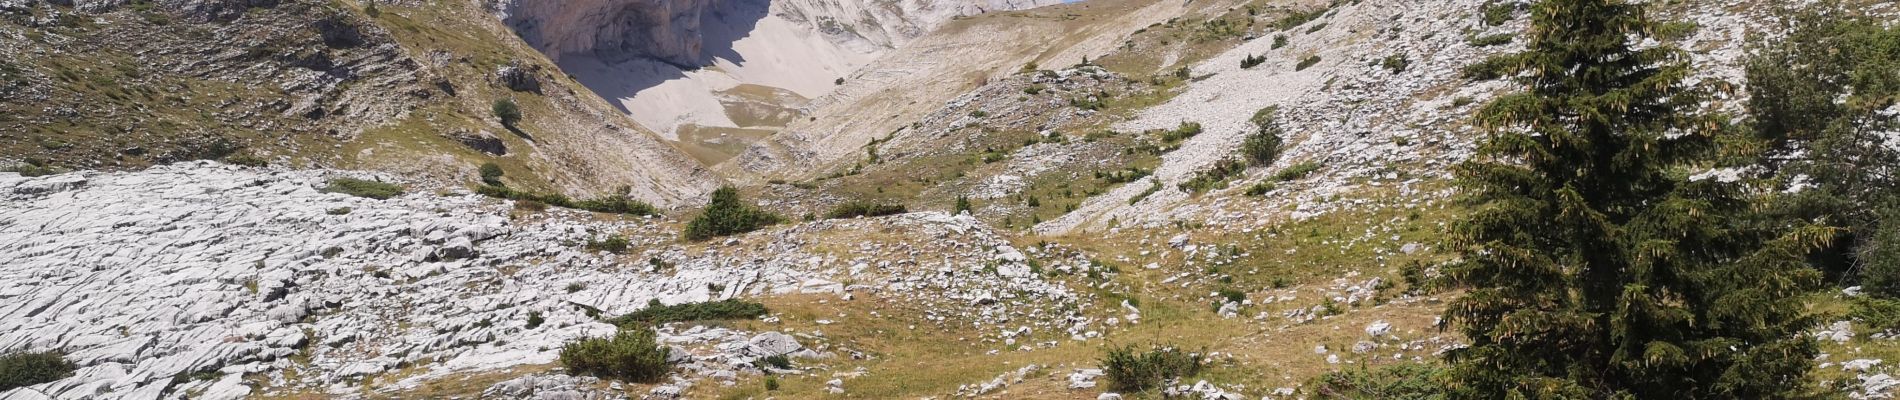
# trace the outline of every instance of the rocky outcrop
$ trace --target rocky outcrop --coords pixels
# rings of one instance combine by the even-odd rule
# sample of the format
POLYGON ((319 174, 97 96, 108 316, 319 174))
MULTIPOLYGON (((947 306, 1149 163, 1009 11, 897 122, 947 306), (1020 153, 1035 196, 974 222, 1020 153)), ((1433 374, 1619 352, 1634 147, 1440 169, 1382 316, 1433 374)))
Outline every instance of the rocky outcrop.
MULTIPOLYGON (((656 218, 603 218, 562 208, 511 219, 511 204, 468 194, 437 195, 432 187, 412 184, 408 194, 384 201, 319 191, 330 177, 396 178, 337 171, 283 171, 193 161, 129 173, 86 172, 31 178, 0 172, 0 260, 0 342, 0 353, 62 349, 80 368, 74 377, 0 394, 0 398, 60 398, 202 392, 205 398, 233 398, 276 390, 316 390, 339 396, 360 395, 361 385, 344 384, 407 368, 400 381, 382 381, 371 389, 396 393, 445 376, 554 362, 563 343, 576 337, 609 335, 615 328, 590 316, 624 314, 656 300, 666 304, 786 294, 824 295, 918 305, 940 326, 983 327, 985 340, 1001 341, 1019 332, 1068 330, 1091 338, 1099 323, 1079 313, 1084 300, 1065 285, 1031 273, 1022 253, 973 218, 935 213, 803 224, 698 245, 677 242, 678 223, 656 218), (840 259, 822 248, 856 232, 890 232, 892 239, 852 241, 856 259, 840 259), (610 234, 624 235, 634 246, 625 256, 585 251, 580 245, 610 234), (244 376, 262 376, 267 387, 253 388, 244 376)), ((822 358, 811 337, 696 327, 660 328, 660 341, 677 348, 683 379, 732 380, 761 357, 822 358)), ((565 392, 561 382, 526 381, 496 386, 497 393, 565 392)), ((1092 267, 1082 259, 1048 263, 1049 270, 1080 274, 1092 267)))
POLYGON ((558 62, 563 55, 575 53, 590 53, 619 58, 644 57, 662 60, 678 65, 692 65, 701 61, 702 53, 701 19, 715 1, 711 0, 503 0, 495 6, 504 21, 525 41, 558 62))

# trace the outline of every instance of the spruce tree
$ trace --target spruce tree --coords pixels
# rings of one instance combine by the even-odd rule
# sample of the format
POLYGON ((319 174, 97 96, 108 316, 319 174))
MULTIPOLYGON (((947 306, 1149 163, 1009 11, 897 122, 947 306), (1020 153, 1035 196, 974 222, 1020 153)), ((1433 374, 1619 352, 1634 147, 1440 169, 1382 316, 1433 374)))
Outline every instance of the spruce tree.
POLYGON ((1447 245, 1463 257, 1445 270, 1447 281, 1468 290, 1445 310, 1445 322, 1465 334, 1471 345, 1448 354, 1455 398, 1522 398, 1783 398, 1804 390, 1816 344, 1800 333, 1811 325, 1798 298, 1819 280, 1799 255, 1831 235, 1827 228, 1788 229, 1752 222, 1751 192, 1738 183, 1716 178, 1691 179, 1691 173, 1709 167, 1724 123, 1697 113, 1699 98, 1684 81, 1690 72, 1684 56, 1671 46, 1639 46, 1654 25, 1641 5, 1618 0, 1544 0, 1532 6, 1527 50, 1495 59, 1526 90, 1499 98, 1481 109, 1476 124, 1491 131, 1472 159, 1456 168, 1457 183, 1471 212, 1451 228, 1447 245))

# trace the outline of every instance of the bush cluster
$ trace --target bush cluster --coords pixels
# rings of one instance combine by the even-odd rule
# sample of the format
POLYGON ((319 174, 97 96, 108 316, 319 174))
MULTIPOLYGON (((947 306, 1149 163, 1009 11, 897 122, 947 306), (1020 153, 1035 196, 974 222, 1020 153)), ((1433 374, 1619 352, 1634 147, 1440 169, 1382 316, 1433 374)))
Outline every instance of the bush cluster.
POLYGON ((1178 348, 1157 346, 1145 352, 1140 352, 1136 347, 1132 346, 1110 348, 1101 360, 1103 371, 1111 389, 1121 391, 1140 391, 1163 386, 1169 379, 1188 378, 1197 375, 1204 365, 1204 358, 1201 354, 1187 352, 1178 348))
POLYGON ((908 212, 906 206, 899 204, 886 204, 857 201, 852 201, 838 205, 826 213, 826 219, 839 219, 859 217, 870 217, 900 214, 908 212))
POLYGON ((514 200, 520 202, 532 202, 548 205, 596 212, 645 216, 659 214, 658 209, 650 204, 623 196, 607 196, 577 201, 559 193, 543 193, 526 191, 500 186, 487 185, 476 188, 477 193, 492 197, 514 200))
POLYGON ((76 365, 64 359, 61 352, 45 352, 29 353, 23 352, 4 355, 0 355, 0 392, 5 392, 12 389, 55 381, 73 376, 76 365))
POLYGON ((685 229, 684 236, 687 240, 698 241, 717 237, 749 232, 771 225, 782 222, 783 218, 775 214, 761 210, 742 201, 736 188, 725 186, 714 191, 706 208, 700 215, 688 223, 685 229))
POLYGON ((670 366, 666 361, 671 349, 658 345, 654 331, 648 328, 641 327, 632 329, 621 329, 613 337, 599 338, 585 338, 567 343, 560 352, 559 361, 571 374, 584 375, 641 383, 657 383, 669 372, 670 366))
POLYGON ((404 191, 401 185, 382 182, 351 178, 335 178, 328 181, 327 186, 322 190, 326 192, 338 193, 381 200, 395 197, 401 195, 404 191))
POLYGON ((762 303, 744 301, 735 299, 728 299, 719 301, 670 305, 664 305, 655 300, 649 302, 646 308, 618 317, 612 318, 608 322, 621 326, 654 325, 670 322, 754 319, 769 313, 767 309, 762 303))

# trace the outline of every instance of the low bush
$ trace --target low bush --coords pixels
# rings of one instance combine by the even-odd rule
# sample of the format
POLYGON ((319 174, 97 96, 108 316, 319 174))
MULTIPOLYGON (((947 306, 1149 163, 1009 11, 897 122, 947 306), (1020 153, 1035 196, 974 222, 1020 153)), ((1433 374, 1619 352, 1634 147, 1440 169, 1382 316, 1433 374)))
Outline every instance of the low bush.
POLYGON ((1204 131, 1202 125, 1197 122, 1182 121, 1175 129, 1161 132, 1160 138, 1163 142, 1170 143, 1174 143, 1182 141, 1197 135, 1204 131))
POLYGON ((1505 76, 1516 61, 1513 57, 1507 55, 1491 56, 1478 62, 1465 66, 1461 71, 1461 76, 1469 80, 1480 81, 1498 79, 1505 76))
POLYGON ((1242 157, 1252 166, 1263 166, 1272 164, 1279 154, 1283 141, 1282 137, 1283 129, 1277 120, 1278 106, 1269 106, 1256 112, 1249 120, 1257 128, 1242 142, 1241 153, 1242 157))
POLYGON ((1226 188, 1229 178, 1239 175, 1245 171, 1246 167, 1243 163, 1231 158, 1218 160, 1210 169, 1198 173, 1187 181, 1178 184, 1178 188, 1188 193, 1199 193, 1214 189, 1226 188))
POLYGON ((1304 162, 1286 168, 1276 173, 1273 178, 1277 181, 1290 181, 1303 178, 1318 170, 1322 166, 1313 162, 1304 162))
POLYGON ((400 185, 382 182, 351 178, 335 178, 328 181, 327 186, 322 190, 326 192, 337 193, 380 200, 392 198, 401 195, 404 190, 400 185))
POLYGON ((953 213, 960 214, 973 212, 973 207, 968 197, 964 195, 959 195, 956 199, 954 204, 953 213))
POLYGON ((870 217, 900 214, 908 212, 906 206, 899 204, 884 204, 859 201, 852 201, 838 205, 826 213, 825 217, 829 219, 839 219, 859 217, 870 217))
POLYGON ((671 367, 666 361, 671 349, 658 345, 654 331, 648 328, 641 327, 632 329, 622 329, 613 336, 606 338, 585 338, 567 343, 559 353, 559 362, 572 374, 642 383, 658 383, 669 371, 671 367))
POLYGON ((1204 358, 1201 354, 1187 352, 1178 348, 1157 346, 1145 352, 1141 352, 1133 345, 1125 347, 1111 347, 1100 361, 1110 389, 1128 392, 1145 390, 1162 386, 1170 379, 1192 377, 1198 374, 1204 365, 1204 358))
POLYGON ((73 376, 76 365, 64 359, 61 352, 42 352, 32 353, 22 352, 0 355, 0 392, 5 392, 12 389, 51 382, 73 376))
POLYGON ((649 302, 648 307, 619 317, 612 318, 608 322, 621 326, 654 325, 670 322, 754 319, 769 313, 764 304, 733 299, 719 301, 670 305, 664 305, 655 300, 649 302))
POLYGON ((1276 183, 1263 181, 1250 186, 1245 190, 1244 195, 1249 196, 1262 196, 1278 188, 1276 183))
POLYGON ((784 221, 782 217, 759 209, 742 201, 736 188, 725 186, 714 191, 706 208, 698 217, 688 223, 685 229, 684 236, 687 240, 698 241, 717 237, 749 232, 784 221))
POLYGON ((591 251, 606 252, 618 254, 624 254, 631 246, 630 241, 625 237, 621 235, 611 235, 601 240, 592 241, 586 244, 585 248, 591 251))
POLYGON ((1267 60, 1263 55, 1253 55, 1249 54, 1242 59, 1240 65, 1244 69, 1248 69, 1263 63, 1267 60))
POLYGON ((522 114, 518 105, 512 99, 496 99, 491 106, 491 111, 505 127, 514 128, 517 123, 522 119, 522 114))
POLYGON ((1271 48, 1276 50, 1286 46, 1288 43, 1288 39, 1286 35, 1276 35, 1273 39, 1272 43, 1271 48))
POLYGON ((1296 71, 1302 71, 1316 64, 1322 60, 1318 55, 1312 55, 1301 60, 1296 66, 1296 71))
POLYGON ((561 194, 524 191, 501 186, 486 185, 476 188, 477 193, 487 196, 512 200, 519 202, 530 202, 561 207, 597 212, 646 216, 659 214, 658 209, 647 203, 622 196, 609 196, 577 201, 561 194))
POLYGON ((1475 35, 1468 38, 1468 43, 1474 47, 1486 47, 1502 45, 1511 43, 1514 37, 1512 34, 1495 34, 1491 35, 1483 35, 1481 36, 1475 35))
POLYGON ((498 164, 491 162, 485 162, 479 166, 479 177, 484 184, 492 186, 505 186, 500 179, 505 173, 498 164))
POLYGON ((1405 72, 1409 67, 1410 61, 1408 56, 1403 54, 1398 54, 1384 57, 1379 64, 1390 72, 1395 74, 1405 72))
POLYGON ((1360 368, 1328 372, 1316 378, 1309 386, 1314 399, 1407 399, 1430 400, 1448 398, 1445 368, 1434 365, 1420 364, 1403 364, 1394 366, 1375 369, 1360 368))

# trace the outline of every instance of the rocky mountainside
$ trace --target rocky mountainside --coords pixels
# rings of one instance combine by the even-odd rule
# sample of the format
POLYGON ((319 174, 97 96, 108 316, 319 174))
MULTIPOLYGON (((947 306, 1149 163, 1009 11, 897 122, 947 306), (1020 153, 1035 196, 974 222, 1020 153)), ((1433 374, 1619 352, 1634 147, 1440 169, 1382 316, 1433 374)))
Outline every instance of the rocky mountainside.
POLYGON ((719 181, 686 155, 661 141, 580 88, 484 12, 471 4, 382 3, 372 8, 336 2, 104 1, 72 3, 32 0, 0 4, 0 132, 0 162, 56 169, 122 169, 187 160, 237 157, 247 162, 312 167, 375 169, 427 176, 445 182, 470 181, 481 162, 504 164, 519 185, 586 195, 620 191, 647 201, 669 206, 700 197, 719 181), (491 115, 491 104, 504 98, 519 104, 525 119, 514 127, 502 125, 491 115))

